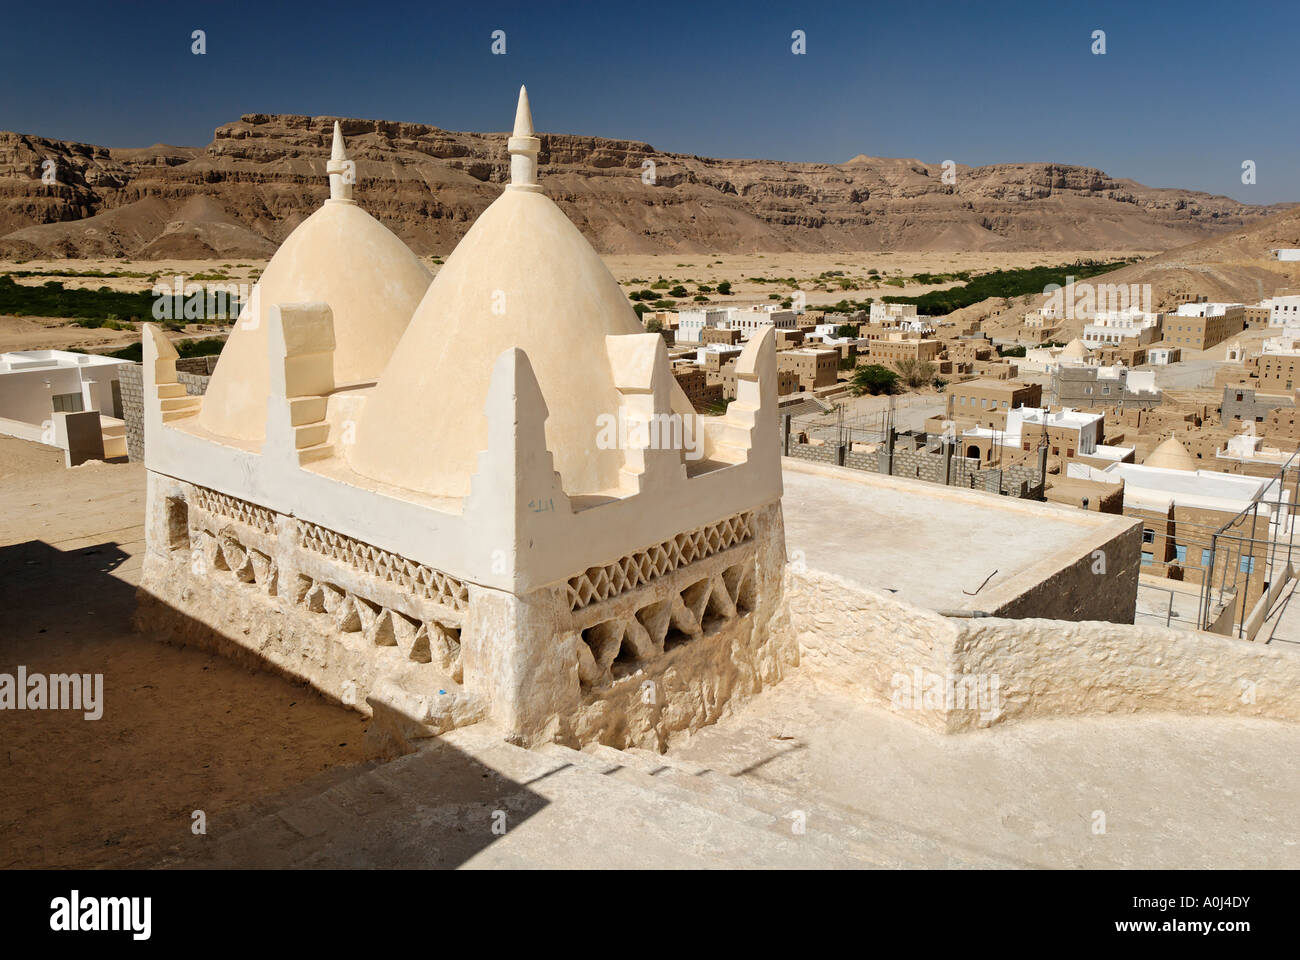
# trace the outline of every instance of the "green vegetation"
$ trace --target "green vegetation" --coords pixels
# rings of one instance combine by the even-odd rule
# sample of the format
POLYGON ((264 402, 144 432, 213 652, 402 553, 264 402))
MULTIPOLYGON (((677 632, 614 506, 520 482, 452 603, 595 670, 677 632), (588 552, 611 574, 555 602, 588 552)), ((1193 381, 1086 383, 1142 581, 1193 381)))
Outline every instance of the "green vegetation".
POLYGON ((645 323, 645 328, 648 333, 660 333, 663 328, 662 322, 659 318, 655 317, 645 323))
POLYGON ((731 286, 730 282, 724 280, 717 284, 717 292, 721 295, 726 296, 731 294, 731 286))
POLYGON ((836 328, 836 338, 857 338, 859 330, 858 325, 849 324, 842 324, 836 328))
POLYGON ((1023 358, 1026 354, 1026 348, 1021 345, 1010 347, 996 346, 997 352, 1000 357, 1014 357, 1023 358))
POLYGON ((676 298, 685 298, 688 294, 688 290, 680 284, 673 287, 669 290, 669 296, 676 298))
POLYGON ((11 277, 38 277, 45 276, 91 278, 116 278, 149 279, 156 275, 129 271, 69 270, 40 270, 28 270, 26 271, 9 271, 7 275, 11 277))
MULTIPOLYGON (((1041 293, 1050 283, 1064 286, 1067 276, 1072 276, 1077 281, 1118 269, 1133 261, 1129 259, 1114 262, 1082 261, 1069 265, 994 271, 977 277, 964 285, 945 290, 933 291, 916 297, 888 296, 883 299, 887 302, 916 304, 918 314, 930 316, 946 314, 989 298, 1010 298, 1041 293)), ((901 282, 891 278, 885 283, 902 286, 901 282)))
MULTIPOLYGON (((185 358, 216 355, 221 352, 225 344, 225 340, 220 338, 206 338, 199 340, 172 341, 181 358, 185 358)), ((114 358, 138 362, 142 361, 142 345, 138 342, 126 348, 106 355, 114 358)))
POLYGON ((10 275, 0 275, 0 314, 17 316, 64 317, 86 322, 83 326, 102 326, 109 317, 116 319, 126 317, 133 321, 152 319, 153 295, 149 292, 131 292, 113 291, 104 286, 97 290, 67 289, 59 281, 48 281, 39 286, 18 285, 10 275))
POLYGON ((675 301, 666 299, 664 300, 657 300, 652 305, 654 309, 661 310, 674 309, 677 305, 675 301))
POLYGON ((900 376, 892 370, 877 364, 858 366, 854 374, 853 381, 853 392, 857 395, 868 393, 873 395, 894 393, 900 376))

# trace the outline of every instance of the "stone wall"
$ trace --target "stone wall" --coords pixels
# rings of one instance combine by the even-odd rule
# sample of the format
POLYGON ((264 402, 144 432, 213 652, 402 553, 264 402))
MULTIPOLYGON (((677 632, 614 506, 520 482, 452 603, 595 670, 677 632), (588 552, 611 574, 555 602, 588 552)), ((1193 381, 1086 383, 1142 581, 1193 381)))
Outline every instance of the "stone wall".
POLYGON ((891 465, 889 453, 883 448, 875 452, 852 451, 834 443, 816 445, 800 443, 792 439, 785 454, 797 459, 906 478, 979 490, 992 493, 1037 500, 1043 500, 1043 484, 1037 468, 1028 464, 1014 464, 1001 468, 981 469, 981 460, 953 455, 950 460, 943 452, 934 452, 921 447, 911 448, 901 440, 895 448, 891 465))
POLYGON ((1300 654, 1293 650, 1205 633, 1127 624, 1036 619, 948 618, 871 591, 822 571, 799 571, 788 567, 785 591, 802 666, 819 679, 846 688, 874 705, 894 709, 907 719, 938 731, 957 732, 1015 720, 1147 711, 1300 720, 1300 654), (977 690, 983 699, 962 704, 962 693, 977 690))
MULTIPOLYGON (((123 416, 127 429, 128 459, 134 463, 144 459, 144 431, 142 366, 138 363, 119 366, 119 381, 122 398, 123 416)), ((184 386, 187 394, 191 396, 202 396, 206 391, 210 378, 210 374, 198 372, 215 366, 216 357, 199 357, 177 360, 177 382, 184 386)))
POLYGON ((839 465, 840 445, 827 443, 822 445, 803 444, 791 440, 788 453, 789 456, 813 462, 839 465))

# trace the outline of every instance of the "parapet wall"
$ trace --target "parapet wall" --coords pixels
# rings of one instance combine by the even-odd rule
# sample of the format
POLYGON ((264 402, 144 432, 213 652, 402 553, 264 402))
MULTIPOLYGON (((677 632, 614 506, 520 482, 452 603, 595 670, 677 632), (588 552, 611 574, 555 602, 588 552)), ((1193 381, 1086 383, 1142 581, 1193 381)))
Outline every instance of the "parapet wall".
POLYGON ((1300 721, 1300 656, 1290 650, 1211 634, 1128 624, 992 618, 948 618, 866 589, 828 573, 787 569, 785 593, 802 664, 815 675, 934 730, 956 732, 1013 720, 1138 712, 1247 716, 1300 721), (963 687, 979 694, 979 702, 962 703, 963 687))

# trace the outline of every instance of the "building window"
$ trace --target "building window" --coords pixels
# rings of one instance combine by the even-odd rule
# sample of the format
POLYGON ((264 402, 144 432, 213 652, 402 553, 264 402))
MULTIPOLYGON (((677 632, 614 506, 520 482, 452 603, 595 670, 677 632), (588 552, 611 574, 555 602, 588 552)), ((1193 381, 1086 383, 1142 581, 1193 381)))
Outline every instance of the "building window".
POLYGON ((59 395, 53 395, 52 399, 53 407, 53 412, 82 412, 84 408, 82 395, 79 392, 59 395))
POLYGON ((1150 529, 1143 529, 1142 543, 1147 544, 1153 544, 1155 536, 1154 531, 1150 529))
POLYGON ((1186 563, 1187 550, 1186 546, 1180 545, 1175 545, 1175 558, 1178 563, 1186 563))
POLYGON ((1211 561, 1212 555, 1210 549, 1201 549, 1201 566, 1208 567, 1211 565, 1211 561))
POLYGON ((1150 566, 1153 561, 1153 554, 1144 550, 1141 554, 1141 566, 1150 566))
POLYGON ((1251 574, 1253 573, 1254 565, 1254 557, 1241 557, 1239 561, 1239 571, 1244 573, 1251 574))

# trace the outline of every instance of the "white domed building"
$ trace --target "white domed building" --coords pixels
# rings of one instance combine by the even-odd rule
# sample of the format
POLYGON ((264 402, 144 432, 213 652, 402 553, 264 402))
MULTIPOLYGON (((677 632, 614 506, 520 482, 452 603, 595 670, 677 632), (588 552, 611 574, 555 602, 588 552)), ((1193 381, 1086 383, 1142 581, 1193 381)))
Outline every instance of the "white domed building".
POLYGON ((148 542, 138 618, 141 625, 269 663, 409 733, 426 735, 471 722, 488 721, 515 742, 558 741, 663 748, 673 735, 709 723, 780 676, 798 657, 781 598, 784 561, 775 351, 771 330, 749 342, 738 362, 738 396, 722 417, 697 415, 676 383, 661 336, 645 333, 609 270, 537 182, 540 139, 534 135, 526 93, 522 89, 509 151, 511 181, 452 253, 432 284, 411 251, 352 202, 340 135, 329 165, 332 198, 287 239, 263 275, 258 298, 226 345, 208 394, 196 402, 175 383, 175 350, 152 324, 144 333, 148 542))
POLYGON ((433 277, 411 250, 397 237, 352 200, 354 168, 347 157, 340 128, 336 122, 329 165, 330 198, 290 234, 272 258, 241 311, 204 398, 198 423, 215 435, 259 444, 265 438, 267 389, 269 384, 268 337, 270 306, 281 303, 326 302, 331 306, 335 341, 333 381, 341 385, 373 383, 385 366, 433 277))

